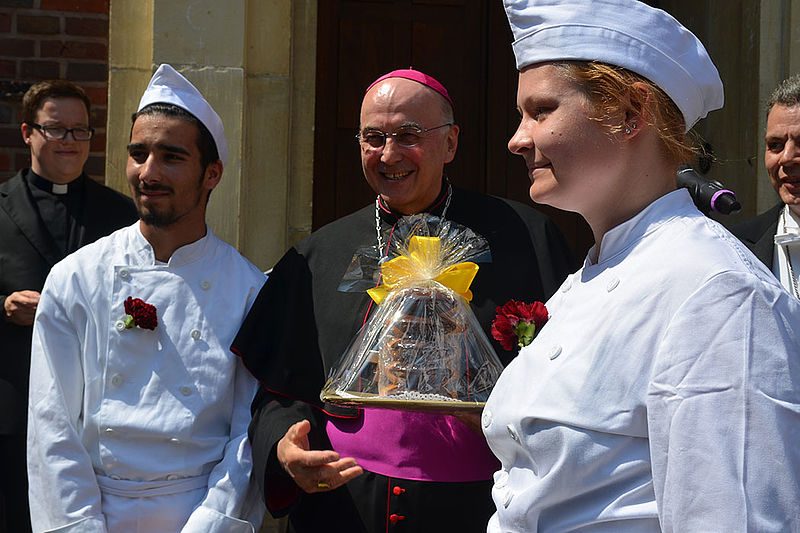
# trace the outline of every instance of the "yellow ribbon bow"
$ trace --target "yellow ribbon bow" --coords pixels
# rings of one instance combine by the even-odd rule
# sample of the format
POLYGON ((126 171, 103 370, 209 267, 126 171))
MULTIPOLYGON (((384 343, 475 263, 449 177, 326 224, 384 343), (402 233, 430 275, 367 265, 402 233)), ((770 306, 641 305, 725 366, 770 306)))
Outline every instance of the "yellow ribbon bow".
POLYGON ((399 256, 381 265, 382 284, 367 291, 371 298, 379 305, 388 294, 397 288, 401 284, 405 284, 410 281, 431 280, 438 282, 454 291, 470 302, 473 296, 469 288, 478 270, 478 265, 472 262, 461 262, 441 270, 440 257, 441 243, 438 237, 413 236, 410 240, 407 255, 399 256))

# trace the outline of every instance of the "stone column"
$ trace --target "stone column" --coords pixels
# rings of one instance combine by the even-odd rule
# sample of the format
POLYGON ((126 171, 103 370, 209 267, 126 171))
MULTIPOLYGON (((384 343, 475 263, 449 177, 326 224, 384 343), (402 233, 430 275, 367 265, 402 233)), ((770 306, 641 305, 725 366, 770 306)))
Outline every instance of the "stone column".
POLYGON ((290 245, 310 231, 312 193, 316 3, 311 0, 229 0, 220 3, 214 0, 113 0, 110 9, 109 36, 109 100, 106 175, 108 185, 127 191, 125 172, 131 117, 153 71, 160 63, 169 63, 196 85, 222 118, 230 151, 222 181, 210 198, 207 220, 215 233, 238 249, 263 270, 270 268, 290 245))

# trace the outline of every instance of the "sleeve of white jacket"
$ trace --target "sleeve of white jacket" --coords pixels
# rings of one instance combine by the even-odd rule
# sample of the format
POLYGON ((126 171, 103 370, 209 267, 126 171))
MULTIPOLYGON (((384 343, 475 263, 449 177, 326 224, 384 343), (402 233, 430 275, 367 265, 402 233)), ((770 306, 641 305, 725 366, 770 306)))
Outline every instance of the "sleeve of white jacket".
POLYGON ((648 401, 648 413, 653 477, 662 531, 687 533, 713 531, 739 532, 756 531, 764 533, 800 530, 800 352, 800 304, 787 293, 746 273, 723 273, 702 285, 682 306, 671 321, 656 354, 648 401))
POLYGON ((101 496, 89 455, 82 444, 78 428, 82 412, 84 381, 82 372, 81 349, 78 331, 71 320, 80 321, 82 312, 77 306, 68 313, 61 298, 49 277, 41 294, 33 330, 28 418, 28 459, 29 495, 33 532, 106 533, 106 524, 101 507, 101 496))
POLYGON ((183 528, 181 533, 252 533, 256 531, 264 515, 265 509, 257 493, 256 484, 250 484, 250 476, 252 469, 252 456, 247 431, 250 420, 250 407, 257 388, 257 382, 244 367, 240 359, 234 356, 236 366, 235 397, 230 428, 230 439, 225 448, 224 456, 210 473, 207 493, 199 507, 194 510, 183 528))

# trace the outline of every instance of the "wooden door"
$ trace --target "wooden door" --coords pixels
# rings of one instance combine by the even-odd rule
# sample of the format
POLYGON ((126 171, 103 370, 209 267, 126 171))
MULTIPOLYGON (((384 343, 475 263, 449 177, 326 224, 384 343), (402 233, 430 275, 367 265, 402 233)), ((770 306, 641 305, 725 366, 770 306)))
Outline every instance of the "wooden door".
MULTIPOLYGON (((453 183, 464 188, 510 198, 532 204, 528 196, 529 181, 523 159, 508 152, 507 143, 519 120, 515 104, 517 74, 511 46, 512 36, 500 0, 321 0, 318 4, 318 38, 313 223, 314 229, 373 202, 374 194, 364 180, 360 165, 359 147, 353 138, 358 128, 360 106, 366 87, 379 76, 391 70, 412 67, 432 75, 444 84, 455 102, 456 119, 461 129, 457 156, 444 168, 453 183)), ((591 234, 580 216, 544 206, 537 206, 556 221, 578 257, 582 257, 591 243, 591 234)))

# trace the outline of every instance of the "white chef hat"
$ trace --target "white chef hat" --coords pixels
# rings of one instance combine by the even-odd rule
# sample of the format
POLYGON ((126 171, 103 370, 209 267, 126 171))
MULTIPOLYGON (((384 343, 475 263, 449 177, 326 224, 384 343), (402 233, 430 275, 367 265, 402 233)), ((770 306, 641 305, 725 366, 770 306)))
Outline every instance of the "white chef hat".
POLYGON ((540 62, 566 60, 594 60, 626 68, 652 81, 671 98, 683 114, 687 130, 707 114, 723 105, 723 86, 716 68, 701 42, 687 29, 667 13, 635 0, 504 0, 504 5, 514 37, 513 48, 518 69, 540 62))
POLYGON ((211 134, 215 142, 219 157, 224 167, 227 162, 228 150, 222 122, 219 116, 196 88, 184 77, 168 64, 161 64, 152 77, 140 100, 137 112, 141 110, 148 105, 155 103, 166 103, 175 105, 189 112, 205 125, 211 134))

